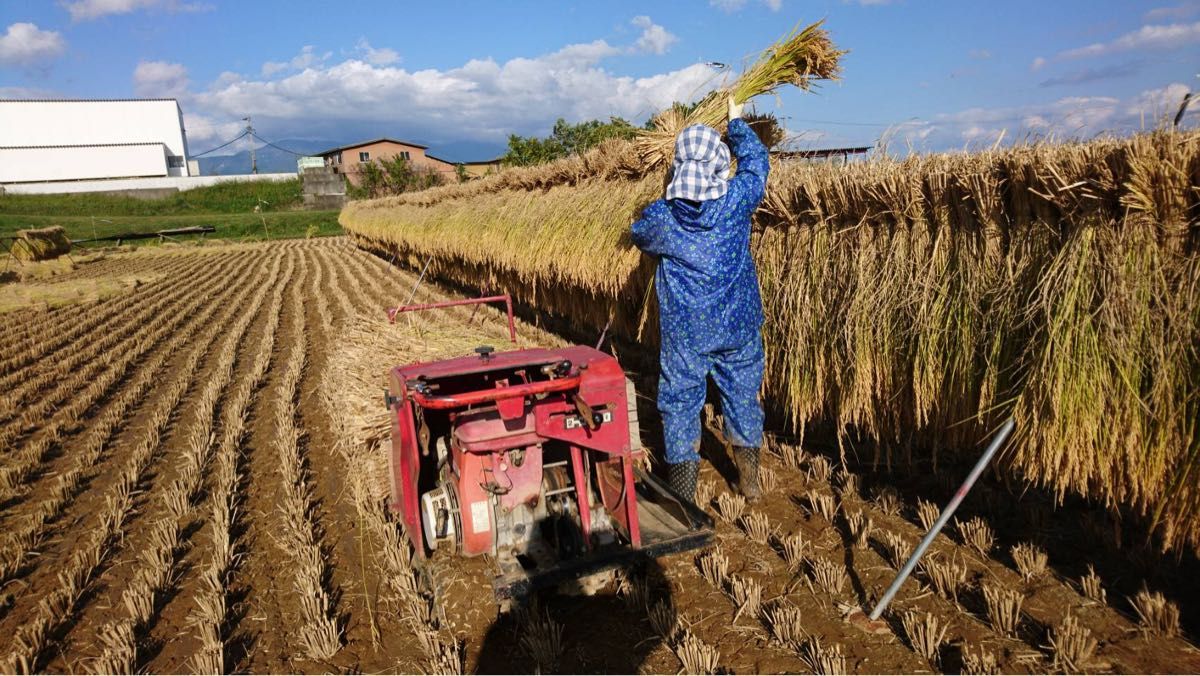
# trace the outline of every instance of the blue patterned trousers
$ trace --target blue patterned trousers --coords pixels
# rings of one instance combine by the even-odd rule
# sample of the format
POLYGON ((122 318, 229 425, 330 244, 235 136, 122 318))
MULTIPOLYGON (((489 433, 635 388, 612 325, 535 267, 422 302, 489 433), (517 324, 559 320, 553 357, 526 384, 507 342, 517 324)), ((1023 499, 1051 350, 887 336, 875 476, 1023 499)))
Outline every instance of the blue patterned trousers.
POLYGON ((707 393, 707 378, 711 375, 719 391, 726 434, 735 446, 758 447, 762 442, 764 417, 759 397, 764 365, 764 356, 761 335, 756 330, 750 339, 737 348, 708 353, 691 351, 679 341, 664 341, 660 357, 660 377, 657 403, 663 421, 667 463, 671 464, 699 460, 698 448, 701 435, 700 416, 707 393))

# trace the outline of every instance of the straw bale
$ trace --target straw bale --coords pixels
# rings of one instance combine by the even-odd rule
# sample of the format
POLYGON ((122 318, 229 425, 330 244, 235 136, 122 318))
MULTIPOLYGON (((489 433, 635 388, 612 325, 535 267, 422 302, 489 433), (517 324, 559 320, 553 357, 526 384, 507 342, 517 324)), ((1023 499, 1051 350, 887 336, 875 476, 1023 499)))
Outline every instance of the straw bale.
POLYGON ((16 233, 18 239, 12 243, 11 251, 13 256, 22 262, 50 260, 69 253, 71 249, 71 243, 64 228, 60 226, 51 226, 46 228, 21 230, 16 233))

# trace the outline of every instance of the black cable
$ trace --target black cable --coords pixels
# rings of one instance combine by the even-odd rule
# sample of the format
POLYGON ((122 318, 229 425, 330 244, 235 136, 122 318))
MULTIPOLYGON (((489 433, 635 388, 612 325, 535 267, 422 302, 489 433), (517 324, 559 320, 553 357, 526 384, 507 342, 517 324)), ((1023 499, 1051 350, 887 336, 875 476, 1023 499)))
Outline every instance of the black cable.
POLYGON ((307 156, 306 154, 297 152, 283 148, 253 133, 251 135, 256 139, 262 142, 266 145, 284 152, 292 154, 298 157, 303 157, 307 156))
POLYGON ((250 131, 244 131, 239 136, 224 144, 201 153, 191 155, 192 158, 197 158, 201 156, 209 154, 228 146, 245 137, 250 131))

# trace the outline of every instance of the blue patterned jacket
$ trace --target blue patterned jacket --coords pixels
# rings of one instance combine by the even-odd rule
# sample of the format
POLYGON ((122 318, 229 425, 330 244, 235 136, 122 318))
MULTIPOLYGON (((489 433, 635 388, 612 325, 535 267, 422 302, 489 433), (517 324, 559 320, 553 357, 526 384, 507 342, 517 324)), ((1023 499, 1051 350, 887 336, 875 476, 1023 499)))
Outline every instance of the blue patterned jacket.
POLYGON ((769 169, 768 151, 745 121, 736 118, 729 123, 727 135, 732 153, 737 159, 737 169, 723 197, 703 202, 659 199, 647 207, 632 228, 632 240, 644 252, 659 259, 655 282, 659 302, 661 340, 664 347, 709 354, 739 347, 759 334, 762 321, 762 309, 755 266, 750 254, 750 219, 763 197, 769 169))

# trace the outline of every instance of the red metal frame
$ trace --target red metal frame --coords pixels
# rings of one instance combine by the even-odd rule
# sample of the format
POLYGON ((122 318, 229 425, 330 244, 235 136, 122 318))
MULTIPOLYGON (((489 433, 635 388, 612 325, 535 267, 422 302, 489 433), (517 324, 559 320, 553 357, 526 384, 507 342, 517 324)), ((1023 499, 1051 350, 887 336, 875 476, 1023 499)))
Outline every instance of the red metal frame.
POLYGON ((457 395, 430 397, 415 391, 410 395, 413 401, 423 408, 441 410, 463 407, 497 400, 529 396, 545 393, 566 391, 575 389, 580 385, 581 376, 577 375, 546 381, 542 381, 492 389, 474 391, 457 395))
POLYGON ((483 472, 514 484, 524 477, 504 465, 507 450, 540 446, 551 439, 567 444, 585 548, 591 550, 591 515, 597 506, 591 502, 590 479, 594 469, 612 463, 610 486, 598 478, 602 501, 635 549, 642 547, 633 471, 635 455, 630 443, 627 395, 624 373, 614 357, 582 345, 555 349, 530 349, 397 367, 391 371, 389 392, 404 394, 392 400, 393 447, 391 457, 392 509, 399 512, 420 557, 425 555, 417 492, 418 478, 423 464, 415 422, 418 409, 469 412, 476 405, 496 402, 496 417, 483 416, 467 424, 495 432, 475 441, 459 438, 451 446, 454 484, 462 515, 461 553, 468 556, 491 552, 491 529, 474 527, 474 504, 488 501, 480 477, 483 472), (409 385, 417 380, 428 382, 512 369, 535 368, 567 361, 573 365, 571 374, 557 379, 497 387, 481 374, 477 389, 438 397, 409 385), (566 424, 581 415, 579 402, 605 413, 609 421, 592 430, 587 424, 566 424), (520 403, 519 416, 504 413, 503 403, 520 403))
POLYGON ((507 319, 510 337, 510 341, 515 344, 517 341, 512 301, 509 294, 498 295, 431 303, 406 305, 387 309, 387 313, 390 323, 394 323, 396 315, 401 313, 433 309, 440 309, 470 305, 480 305, 502 301, 506 304, 507 319))

